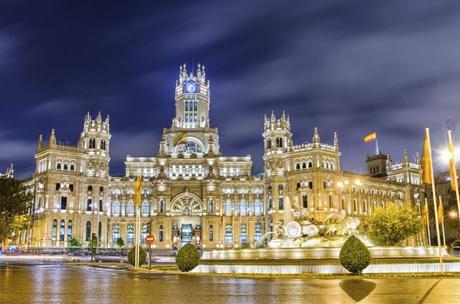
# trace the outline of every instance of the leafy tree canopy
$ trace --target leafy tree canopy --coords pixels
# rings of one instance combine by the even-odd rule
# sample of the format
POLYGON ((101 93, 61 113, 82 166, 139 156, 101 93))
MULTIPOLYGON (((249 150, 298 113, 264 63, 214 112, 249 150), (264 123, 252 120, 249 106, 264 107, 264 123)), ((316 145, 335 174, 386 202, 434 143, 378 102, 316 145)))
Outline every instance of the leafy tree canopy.
POLYGON ((33 194, 27 190, 25 186, 21 181, 9 178, 0 178, 0 242, 4 242, 9 238, 14 238, 15 232, 24 229, 27 225, 29 221, 27 215, 32 203, 33 194))
POLYGON ((406 208, 398 208, 393 205, 391 205, 385 208, 378 208, 371 216, 369 220, 369 235, 374 242, 378 245, 387 246, 392 246, 400 244, 405 239, 418 233, 421 227, 421 221, 418 214, 414 210, 406 208))

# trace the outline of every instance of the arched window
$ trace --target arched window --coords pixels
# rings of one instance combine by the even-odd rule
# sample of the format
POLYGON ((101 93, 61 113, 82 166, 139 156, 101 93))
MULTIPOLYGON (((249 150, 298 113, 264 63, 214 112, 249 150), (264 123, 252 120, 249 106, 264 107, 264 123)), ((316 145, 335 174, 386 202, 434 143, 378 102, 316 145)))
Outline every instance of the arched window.
POLYGON ((88 199, 87 202, 87 211, 92 211, 92 199, 88 199))
POLYGON ((134 243, 134 224, 128 224, 127 227, 127 242, 128 246, 132 246, 134 243))
POLYGON ((261 242, 262 241, 263 231, 263 227, 261 223, 256 223, 255 226, 255 236, 254 234, 255 239, 257 242, 261 242))
POLYGON ((141 242, 144 246, 146 242, 146 238, 148 234, 148 224, 142 224, 141 237, 141 242))
POLYGON ((256 216, 262 216, 264 213, 264 205, 262 201, 258 200, 256 200, 254 204, 254 212, 256 216))
POLYGON ((146 215, 148 215, 150 212, 150 203, 148 201, 144 201, 143 203, 142 201, 141 214, 146 215))
POLYGON ((119 215, 121 212, 120 203, 118 202, 113 202, 112 205, 112 215, 119 215))
POLYGON ((67 226, 67 239, 69 242, 72 238, 72 222, 73 221, 69 220, 67 226))
POLYGON ((68 165, 66 162, 63 167, 63 170, 67 171, 68 169, 68 165))
POLYGON ((59 239, 60 241, 64 241, 65 239, 65 221, 63 220, 60 221, 59 235, 59 239))
POLYGON ((248 202, 246 201, 240 201, 239 206, 239 215, 242 216, 246 216, 248 212, 248 202))
POLYGON ((114 224, 112 227, 112 246, 115 246, 117 242, 117 241, 120 237, 120 224, 114 224))
POLYGON ((93 188, 91 184, 90 186, 88 186, 87 190, 88 192, 92 192, 93 188))
POLYGON ((241 224, 240 229, 240 244, 247 243, 248 238, 247 237, 247 224, 241 224))
POLYGON ((302 168, 305 169, 307 168, 307 163, 303 162, 305 163, 302 163, 302 168))
POLYGON ((224 205, 225 213, 226 216, 231 216, 233 211, 233 204, 230 200, 226 200, 224 205))
POLYGON ((208 212, 210 213, 214 212, 214 204, 212 199, 209 199, 208 204, 208 212))
POLYGON ((98 226, 98 231, 97 236, 98 234, 98 238, 99 242, 101 240, 102 230, 102 222, 99 221, 98 226))
POLYGON ((211 243, 214 239, 214 227, 211 223, 211 225, 209 225, 209 241, 211 241, 211 243))
POLYGON ((56 183, 56 190, 60 190, 61 184, 60 183, 56 183))
POLYGON ((101 148, 102 150, 106 150, 106 141, 105 140, 101 140, 101 148))
POLYGON ((73 171, 75 171, 75 165, 73 164, 70 165, 70 170, 73 171))
POLYGON ((160 213, 163 213, 165 210, 165 205, 163 200, 160 200, 160 206, 159 210, 160 208, 160 213))
POLYGON ((300 163, 296 163, 296 170, 300 170, 301 168, 301 167, 300 163))
POLYGON ((271 147, 271 141, 269 138, 267 141, 267 149, 270 149, 271 147))
POLYGON ((73 184, 69 184, 69 189, 72 193, 74 190, 74 185, 73 184))
POLYGON ((163 225, 159 225, 159 241, 162 242, 164 241, 164 229, 163 225))
POLYGON ((86 223, 86 230, 85 239, 86 241, 90 241, 91 237, 91 223, 92 222, 88 221, 86 223))
POLYGON ((358 208, 357 204, 357 200, 355 200, 357 199, 353 200, 353 211, 356 212, 357 212, 357 208, 358 208))
POLYGON ((333 208, 333 199, 332 195, 329 195, 328 198, 328 202, 329 208, 333 208))
POLYGON ((103 210, 103 201, 101 200, 99 200, 99 207, 98 205, 99 209, 99 212, 102 212, 103 210))
POLYGON ((52 239, 54 242, 57 238, 57 220, 55 220, 57 219, 53 220, 52 229, 51 233, 52 239))
POLYGON ((225 231, 224 240, 225 244, 232 244, 233 242, 233 233, 232 226, 230 225, 226 225, 225 227, 225 231))
POLYGON ((309 168, 313 168, 313 164, 312 161, 308 161, 307 166, 309 168))
POLYGON ((128 202, 127 204, 126 211, 127 215, 134 215, 135 212, 134 207, 134 203, 132 202, 128 202))
POLYGON ((57 163, 56 168, 57 170, 61 170, 62 168, 62 167, 61 163, 57 163))
POLYGON ((89 140, 89 148, 92 149, 96 148, 96 140, 92 138, 89 140))
POLYGON ((104 192, 104 187, 102 186, 100 186, 99 191, 102 196, 104 192))

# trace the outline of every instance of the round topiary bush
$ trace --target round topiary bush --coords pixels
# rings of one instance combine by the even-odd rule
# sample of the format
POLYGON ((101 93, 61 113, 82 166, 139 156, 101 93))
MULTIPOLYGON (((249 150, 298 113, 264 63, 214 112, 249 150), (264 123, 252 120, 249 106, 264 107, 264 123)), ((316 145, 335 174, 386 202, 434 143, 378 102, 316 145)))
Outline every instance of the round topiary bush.
POLYGON ((339 258, 342 265, 345 268, 349 271, 354 274, 361 274, 364 269, 370 264, 371 258, 370 252, 363 242, 356 237, 352 235, 346 241, 341 249, 339 258))
POLYGON ((188 272, 195 268, 200 262, 200 255, 198 251, 193 244, 189 243, 181 247, 176 256, 176 263, 180 271, 184 272, 188 272))
MULTIPOLYGON (((139 266, 141 266, 145 264, 147 255, 144 249, 140 246, 139 249, 139 266)), ((129 251, 128 256, 128 260, 129 264, 133 265, 134 267, 135 263, 135 247, 134 247, 129 251)))

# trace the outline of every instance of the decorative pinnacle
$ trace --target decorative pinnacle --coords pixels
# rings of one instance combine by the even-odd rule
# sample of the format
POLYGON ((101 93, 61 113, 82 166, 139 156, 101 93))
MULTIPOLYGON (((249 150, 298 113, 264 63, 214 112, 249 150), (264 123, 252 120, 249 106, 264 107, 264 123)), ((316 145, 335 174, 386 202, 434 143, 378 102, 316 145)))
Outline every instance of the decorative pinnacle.
POLYGON ((318 128, 316 127, 314 128, 313 143, 320 143, 320 138, 318 132, 318 128))

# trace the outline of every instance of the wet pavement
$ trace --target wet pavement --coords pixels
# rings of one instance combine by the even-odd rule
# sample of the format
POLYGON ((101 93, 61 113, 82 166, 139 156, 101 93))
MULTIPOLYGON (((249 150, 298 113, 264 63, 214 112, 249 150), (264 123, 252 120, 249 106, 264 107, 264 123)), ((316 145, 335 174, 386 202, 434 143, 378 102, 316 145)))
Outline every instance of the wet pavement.
POLYGON ((129 271, 86 267, 67 266, 63 264, 50 263, 35 264, 0 262, 0 303, 185 303, 189 304, 198 303, 354 303, 358 301, 362 303, 460 303, 460 278, 398 278, 376 279, 303 279, 299 278, 287 279, 253 279, 212 276, 165 275, 153 274, 135 274, 129 271))

